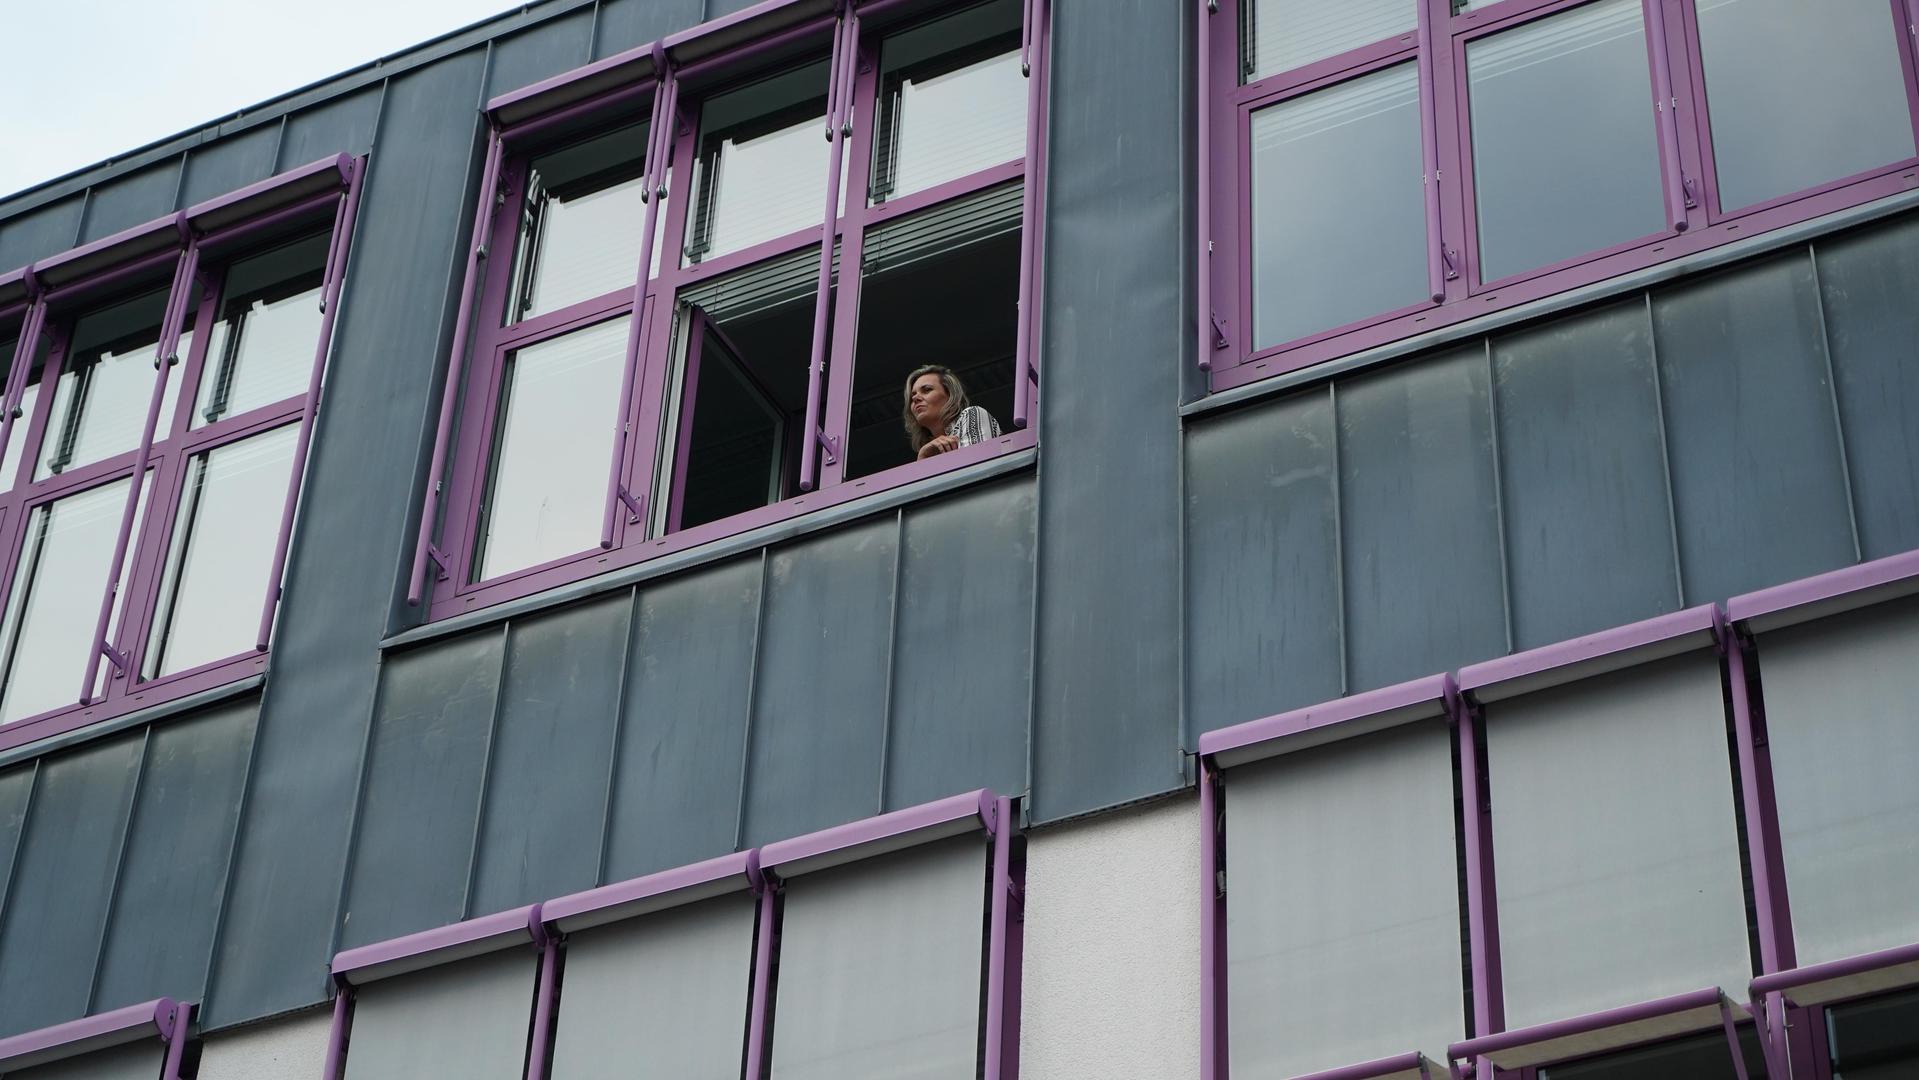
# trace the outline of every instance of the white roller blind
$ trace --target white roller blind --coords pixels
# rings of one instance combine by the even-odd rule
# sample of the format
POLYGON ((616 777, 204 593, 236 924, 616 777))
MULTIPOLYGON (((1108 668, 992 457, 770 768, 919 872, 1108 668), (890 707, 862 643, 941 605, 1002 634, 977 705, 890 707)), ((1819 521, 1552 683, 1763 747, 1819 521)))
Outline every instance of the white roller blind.
POLYGON ((528 948, 514 948, 369 984, 357 990, 345 1075, 346 1080, 521 1080, 539 958, 528 948))
POLYGON ((747 1025, 756 910, 754 896, 742 892, 585 931, 568 940, 552 1066, 551 1080, 739 1080, 747 1025))
POLYGON ((1226 772, 1228 993, 1231 1073, 1238 1080, 1289 1077, 1419 1049, 1441 1060, 1448 1044, 1463 1037, 1463 988, 1450 733, 1442 722, 1406 726, 1226 772))
POLYGON ((5 1080, 156 1080, 164 1063, 165 1049, 156 1039, 146 1039, 137 1043, 103 1050, 31 1068, 4 1072, 5 1080))
POLYGON ((982 834, 958 837, 796 878, 786 885, 771 1070, 774 1080, 949 1080, 974 1076, 978 1060, 988 846, 982 834))
POLYGON ((1758 643, 1783 854, 1798 960, 1802 966, 1919 941, 1919 663, 1919 600, 1907 600, 1764 634, 1758 643))
POLYGON ((1486 724, 1506 1026, 1515 1029, 1718 984, 1738 996, 1752 976, 1724 711, 1716 656, 1701 651, 1489 705, 1486 724))

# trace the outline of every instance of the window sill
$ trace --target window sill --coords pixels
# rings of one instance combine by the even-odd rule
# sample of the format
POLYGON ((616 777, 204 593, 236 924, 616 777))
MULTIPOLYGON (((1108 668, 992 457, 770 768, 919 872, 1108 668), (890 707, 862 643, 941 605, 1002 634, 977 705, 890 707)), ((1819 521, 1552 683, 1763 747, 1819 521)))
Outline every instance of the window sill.
POLYGON ((0 767, 104 736, 184 714, 255 692, 264 684, 268 654, 253 654, 115 699, 43 714, 0 728, 0 767))
POLYGON ((982 460, 921 463, 899 467, 902 477, 889 483, 882 475, 847 482, 719 522, 566 563, 540 574, 507 582, 511 592, 482 590, 434 603, 429 622, 388 636, 379 645, 384 650, 420 643, 533 612, 545 610, 755 550, 1029 468, 1037 461, 1037 434, 1030 428, 1011 432, 983 446, 993 452, 982 460))

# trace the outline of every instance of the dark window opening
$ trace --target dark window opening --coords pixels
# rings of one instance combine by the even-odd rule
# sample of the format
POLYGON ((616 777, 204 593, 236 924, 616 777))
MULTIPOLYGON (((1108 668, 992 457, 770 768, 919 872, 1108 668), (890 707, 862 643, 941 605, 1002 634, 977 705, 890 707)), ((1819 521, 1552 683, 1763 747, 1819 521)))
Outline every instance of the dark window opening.
MULTIPOLYGON (((1735 1080, 1736 1075, 1723 1030, 1716 1029, 1711 1032, 1539 1069, 1538 1080, 1735 1080)), ((1748 1076, 1758 1078, 1767 1076, 1762 1047, 1751 1023, 1736 1026, 1748 1076)))
POLYGON ((1826 1013, 1833 1080, 1903 1080, 1919 1074, 1919 990, 1905 991, 1833 1007, 1826 1013))

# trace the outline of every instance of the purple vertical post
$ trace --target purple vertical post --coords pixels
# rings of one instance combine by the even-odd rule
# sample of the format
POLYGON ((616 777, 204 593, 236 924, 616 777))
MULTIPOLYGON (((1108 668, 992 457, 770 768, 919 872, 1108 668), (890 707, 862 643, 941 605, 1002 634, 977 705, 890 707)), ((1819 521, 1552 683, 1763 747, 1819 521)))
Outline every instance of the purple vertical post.
POLYGON ((1017 1045, 1016 1022, 1010 1026, 1007 1021, 1009 1002, 1016 999, 1016 995, 1009 993, 1013 940, 1009 932, 1010 914, 1016 887, 1011 872, 1011 851, 1015 826, 1011 798, 1001 797, 995 803, 992 838, 992 895, 989 924, 984 1080, 1013 1080, 1017 1066, 1017 1045))
POLYGON ((807 394, 803 425, 799 487, 802 492, 811 492, 816 486, 821 433, 820 428, 821 398, 834 243, 840 198, 841 162, 841 137, 851 117, 842 117, 844 92, 840 75, 845 53, 858 48, 858 14, 850 11, 842 15, 837 27, 830 61, 826 136, 829 146, 828 179, 811 347, 807 377, 807 394))
POLYGON ((1436 83, 1434 68, 1431 3, 1422 0, 1417 5, 1418 54, 1417 61, 1425 204, 1428 239, 1429 293, 1435 303, 1444 302, 1446 293, 1440 191, 1440 171, 1436 113, 1436 83))
POLYGON ((663 46, 657 41, 653 47, 656 77, 644 171, 642 198, 646 203, 636 282, 633 293, 619 405, 617 430, 612 453, 600 541, 601 549, 613 548, 617 510, 625 504, 631 513, 630 522, 637 525, 642 519, 641 507, 623 482, 624 462, 631 428, 630 413, 633 400, 639 356, 646 338, 643 325, 644 303, 653 258, 659 201, 666 197, 665 163, 673 144, 670 131, 677 126, 675 121, 677 80, 670 74, 663 46))
POLYGON ((1226 1035, 1226 986, 1223 960, 1225 951, 1225 900, 1220 887, 1220 847, 1217 775, 1211 760, 1203 755, 1199 759, 1199 812, 1201 819, 1201 910, 1200 1004, 1201 1018, 1200 1080, 1229 1080, 1226 1035))
POLYGON ((418 605, 426 594, 426 571, 434 553, 433 540, 442 490, 454 411, 459 395, 474 294, 480 275, 480 266, 486 256, 504 147, 498 129, 489 124, 488 145, 470 247, 466 262, 447 369, 410 578, 408 604, 418 605))
POLYGON ((1677 101, 1673 88, 1663 0, 1643 0, 1656 100, 1659 154, 1664 175, 1668 216, 1674 231, 1684 231, 1688 226, 1683 172, 1676 115, 1677 101))
POLYGON ((1197 217, 1199 240, 1196 287, 1197 365, 1203 373, 1212 370, 1211 352, 1214 344, 1211 267, 1212 242, 1211 199, 1211 112, 1213 108, 1211 18, 1216 13, 1216 0, 1197 0, 1196 49, 1197 101, 1196 130, 1197 157, 1196 170, 1197 217))
MULTIPOLYGON (((0 416, 0 458, 3 458, 12 434, 20 399, 24 392, 35 352, 45 324, 46 308, 44 299, 36 298, 24 317, 19 338, 5 384, 4 396, 0 400, 5 411, 0 416)), ((0 477, 0 490, 4 490, 11 482, 11 478, 0 477)))
MULTIPOLYGON (((1449 689, 1448 696, 1455 723, 1460 759, 1469 940, 1474 1002, 1474 1038, 1504 1031, 1503 999, 1498 952, 1498 925, 1488 784, 1480 763, 1477 710, 1463 695, 1449 689)), ((1490 1061, 1482 1058, 1477 1064, 1477 1075, 1488 1080, 1494 1077, 1490 1061)))
POLYGON ((322 1080, 342 1080, 345 1058, 351 1023, 352 987, 341 983, 336 988, 332 1021, 323 1067, 322 1080))
POLYGON ((256 634, 256 651, 267 650, 282 589, 291 531, 299 499, 322 387, 324 374, 355 222, 366 158, 358 158, 350 166, 345 192, 336 208, 332 241, 325 271, 322 300, 322 316, 298 431, 267 587, 266 597, 256 634))
POLYGON ((146 471, 167 381, 177 361, 175 355, 199 261, 197 241, 189 235, 179 257, 155 352, 156 372, 141 437, 134 459, 127 499, 124 505, 93 634, 79 703, 90 704, 102 657, 110 658, 121 675, 128 675, 129 658, 114 648, 106 636, 118 592, 134 521, 144 489, 146 471))
POLYGON ((776 930, 776 884, 770 878, 762 881, 759 902, 758 929, 756 940, 745 1076, 746 1080, 761 1080, 765 1075, 768 1057, 768 1033, 772 1007, 771 996, 773 990, 771 970, 776 930))
POLYGON ((540 951, 540 963, 533 1023, 529 1038, 528 1063, 525 1080, 546 1080, 552 1051, 553 1019, 558 997, 558 937, 548 930, 541 917, 541 904, 534 904, 529 916, 529 928, 540 951))
POLYGON ((1035 238, 1039 220, 1038 206, 1042 193, 1039 189, 1039 162, 1043 152, 1040 134, 1044 113, 1044 81, 1033 74, 1031 56, 1034 43, 1031 39, 1038 34, 1037 9, 1043 0, 1025 0, 1025 19, 1022 46, 1022 68, 1028 80, 1025 143, 1025 157, 1017 311, 1017 330, 1014 381, 1013 426, 1022 430, 1029 425, 1028 382, 1033 369, 1032 336, 1036 245, 1035 238))
MULTIPOLYGON (((1736 746, 1739 757, 1741 792, 1753 886, 1762 973, 1769 974, 1793 967, 1796 961, 1777 824, 1769 758, 1761 753, 1761 729, 1749 692, 1746 648, 1734 626, 1722 627, 1736 746)), ((1783 1067, 1787 1055, 1785 1004, 1780 994, 1767 994, 1762 1002, 1751 1003, 1763 1013, 1760 1028, 1765 1034, 1769 1067, 1783 1067)))
POLYGON ((176 1003, 172 1006, 170 1018, 163 1030, 166 1047, 166 1052, 161 1076, 162 1080, 181 1080, 181 1069, 190 1030, 191 1005, 184 1003, 176 1003))

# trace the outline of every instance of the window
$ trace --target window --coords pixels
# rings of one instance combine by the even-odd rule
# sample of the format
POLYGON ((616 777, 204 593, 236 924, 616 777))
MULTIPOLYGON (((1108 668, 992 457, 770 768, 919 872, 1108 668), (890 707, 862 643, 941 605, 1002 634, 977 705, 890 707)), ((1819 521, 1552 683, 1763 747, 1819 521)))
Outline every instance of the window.
POLYGON ((440 618, 684 548, 1036 444, 1027 422, 1036 399, 1036 275, 1045 78, 1045 0, 958 0, 849 9, 841 15, 765 14, 728 29, 726 47, 711 44, 703 27, 593 67, 593 99, 542 88, 498 99, 467 283, 449 375, 409 598, 440 618), (929 363, 951 369, 958 382, 930 432, 905 420, 907 377, 929 363), (964 437, 923 450, 950 426, 964 437))
POLYGON ((1361 0, 1210 0, 1201 6, 1199 358, 1217 390, 1320 363, 1908 189, 1919 154, 1919 73, 1905 0, 1498 0, 1361 0))
POLYGON ((359 165, 343 158, 324 161, 33 267, 31 303, 0 319, 9 366, 0 491, 0 746, 13 745, 124 711, 228 683, 261 670, 272 626, 313 403, 338 293, 359 165))

